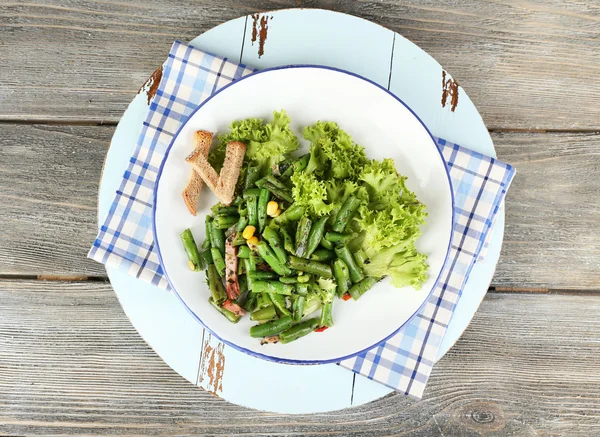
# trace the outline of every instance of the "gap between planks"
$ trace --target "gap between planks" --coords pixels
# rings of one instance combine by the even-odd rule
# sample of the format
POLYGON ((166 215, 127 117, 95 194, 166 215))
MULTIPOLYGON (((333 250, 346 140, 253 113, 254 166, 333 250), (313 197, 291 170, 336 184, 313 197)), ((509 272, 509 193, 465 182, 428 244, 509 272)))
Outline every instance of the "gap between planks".
MULTIPOLYGON (((587 295, 600 296, 600 289, 589 289, 585 290, 573 289, 561 289, 530 287, 505 287, 497 286, 495 287, 489 287, 487 292, 497 294, 531 294, 566 295, 587 295)), ((64 275, 24 275, 0 274, 0 280, 16 280, 29 281, 33 280, 61 282, 110 282, 107 276, 64 275)))
MULTIPOLYGON (((76 126, 117 126, 120 122, 117 120, 90 119, 84 120, 59 120, 39 118, 23 119, 0 118, 0 125, 21 125, 76 126)), ((600 134, 600 126, 597 128, 575 129, 555 129, 513 128, 509 127, 501 128, 489 128, 488 133, 537 133, 543 134, 548 133, 574 133, 572 134, 583 133, 600 134)))

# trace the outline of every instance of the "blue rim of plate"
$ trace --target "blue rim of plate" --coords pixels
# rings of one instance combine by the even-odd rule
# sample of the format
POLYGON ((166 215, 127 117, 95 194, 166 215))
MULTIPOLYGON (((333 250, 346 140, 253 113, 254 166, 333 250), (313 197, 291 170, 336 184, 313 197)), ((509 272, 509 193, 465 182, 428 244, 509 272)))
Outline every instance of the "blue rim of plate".
POLYGON ((420 313, 431 297, 441 276, 449 257, 452 241, 452 235, 455 224, 455 199, 452 181, 445 160, 430 131, 421 119, 405 102, 386 88, 367 78, 349 71, 333 67, 311 64, 293 64, 268 68, 257 71, 227 84, 203 101, 189 116, 177 131, 166 150, 165 155, 158 171, 153 193, 152 218, 154 241, 162 270, 174 294, 192 316, 205 328, 221 341, 231 347, 241 352, 272 362, 299 365, 317 365, 335 363, 358 356, 367 351, 372 349, 385 342, 395 335, 420 313), (337 72, 355 77, 371 84, 387 93, 405 107, 421 124, 429 136, 442 161, 450 189, 452 212, 450 238, 442 267, 429 293, 417 310, 399 327, 387 336, 368 347, 348 355, 337 358, 324 360, 295 360, 267 355, 250 350, 224 339, 206 325, 189 307, 177 292, 168 275, 164 265, 156 230, 156 211, 158 188, 164 167, 172 147, 181 131, 195 114, 199 110, 212 99, 228 88, 244 80, 255 76, 273 71, 289 69, 299 69, 302 68, 310 68, 328 70, 337 72))

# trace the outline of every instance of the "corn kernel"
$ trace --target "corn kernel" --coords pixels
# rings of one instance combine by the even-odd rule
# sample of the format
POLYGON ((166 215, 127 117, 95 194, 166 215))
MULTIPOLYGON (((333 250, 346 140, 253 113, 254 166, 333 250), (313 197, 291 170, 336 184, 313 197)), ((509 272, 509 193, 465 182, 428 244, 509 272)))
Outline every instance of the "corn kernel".
POLYGON ((274 201, 270 201, 267 205, 267 215, 269 215, 271 217, 275 217, 278 209, 279 209, 279 207, 278 203, 274 201))
POLYGON ((277 211, 270 217, 273 217, 274 218, 278 216, 282 213, 281 209, 277 209, 277 211))
POLYGON ((247 226, 246 226, 242 234, 243 238, 247 240, 253 237, 254 234, 256 230, 255 226, 249 225, 247 226))
POLYGON ((246 240, 247 245, 251 248, 255 247, 258 242, 258 238, 256 236, 252 236, 252 237, 246 240))

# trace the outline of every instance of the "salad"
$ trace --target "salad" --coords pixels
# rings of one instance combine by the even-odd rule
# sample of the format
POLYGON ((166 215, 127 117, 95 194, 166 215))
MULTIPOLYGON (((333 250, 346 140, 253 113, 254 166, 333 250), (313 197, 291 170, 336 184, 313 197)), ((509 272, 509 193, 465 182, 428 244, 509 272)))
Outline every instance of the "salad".
POLYGON ((208 154, 208 161, 217 173, 223 165, 228 143, 244 143, 246 149, 231 205, 217 203, 206 217, 206 238, 199 249, 189 228, 180 235, 193 270, 201 271, 205 266, 211 305, 231 322, 236 323, 247 313, 256 324, 250 328, 250 336, 262 339, 263 343, 288 343, 310 333, 333 327, 332 307, 339 300, 357 300, 383 278, 389 276, 392 285, 419 288, 427 278, 427 256, 417 251, 415 244, 427 215, 425 207, 405 185, 406 178, 398 174, 391 159, 374 160, 367 157, 363 148, 335 123, 320 121, 303 129, 303 137, 310 142, 309 153, 298 157, 299 140, 290 128, 290 119, 284 110, 274 113, 271 122, 253 118, 232 122, 229 132, 218 136, 218 145, 208 154))

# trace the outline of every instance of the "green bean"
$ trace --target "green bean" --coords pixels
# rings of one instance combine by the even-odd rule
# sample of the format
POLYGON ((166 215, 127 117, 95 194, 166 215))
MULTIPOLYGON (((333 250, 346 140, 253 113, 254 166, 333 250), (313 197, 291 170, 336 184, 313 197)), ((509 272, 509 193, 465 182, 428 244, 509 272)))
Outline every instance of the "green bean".
POLYGON ((311 275, 309 274, 303 273, 305 274, 301 274, 297 277, 298 283, 304 284, 308 283, 311 279, 311 275))
POLYGON ((294 200, 290 191, 286 189, 283 189, 276 186, 267 181, 265 181, 263 185, 264 189, 266 189, 275 196, 280 199, 285 200, 289 202, 293 202, 294 200))
POLYGON ((330 242, 336 244, 344 244, 350 241, 356 237, 356 234, 346 233, 331 232, 327 232, 325 235, 325 239, 330 242))
POLYGON ((215 248, 219 251, 222 256, 224 256, 225 250, 225 236, 223 230, 215 227, 214 222, 211 221, 210 232, 211 244, 211 248, 215 248))
POLYGON ((318 261, 329 261, 335 258, 335 254, 332 250, 322 249, 318 249, 313 252, 313 253, 310 258, 311 260, 318 261))
POLYGON ((257 269, 257 267, 262 261, 259 255, 252 251, 251 254, 250 259, 249 257, 251 264, 251 271, 256 271, 257 269))
POLYGON ((278 277, 279 281, 284 284, 296 284, 298 281, 296 277, 278 277))
POLYGON ((233 215, 238 213, 238 210, 236 206, 227 206, 220 204, 222 203, 217 203, 216 205, 211 208, 212 213, 216 215, 233 215))
POLYGON ((220 252, 216 247, 212 247, 211 250, 211 254, 216 268, 218 273, 221 277, 223 277, 225 273, 225 262, 220 252))
POLYGON ((214 264, 214 263, 210 249, 209 249, 202 252, 202 256, 206 265, 209 265, 214 264))
POLYGON ((270 192, 265 189, 261 189, 258 201, 257 211, 258 217, 259 231, 262 232, 265 228, 267 216, 267 205, 270 199, 270 192))
POLYGON ((300 220, 297 227, 296 234, 296 246, 295 255, 302 258, 305 258, 307 253, 309 236, 311 228, 312 223, 308 216, 304 215, 300 220))
POLYGON ((250 314, 250 320, 257 321, 270 320, 276 317, 276 314, 275 307, 272 305, 259 309, 256 310, 250 314))
POLYGON ((245 303, 243 304, 243 308, 248 312, 250 313, 254 311, 257 307, 257 299, 258 295, 253 293, 252 294, 249 290, 245 303))
POLYGON ((248 217, 244 216, 243 215, 237 223, 236 227, 236 231, 241 234, 248 224, 248 217))
POLYGON ((244 264, 242 262, 238 262, 237 272, 238 276, 244 274, 244 264))
POLYGON ((283 264, 287 264, 287 253, 282 245, 281 238, 278 232, 274 229, 270 227, 265 227, 263 234, 264 239, 269 243, 275 254, 279 260, 283 264))
POLYGON ((308 293, 309 284, 305 283, 298 283, 296 286, 296 293, 297 295, 306 296, 308 293))
POLYGON ((252 188, 260 177, 260 166, 248 166, 245 180, 244 189, 246 190, 252 188))
POLYGON ((321 241, 321 247, 322 245, 325 249, 332 250, 334 249, 334 244, 324 238, 321 241))
POLYGON ((351 285, 349 270, 347 266, 343 260, 338 258, 333 264, 333 273, 335 280, 337 284, 337 294, 340 298, 348 291, 351 285))
POLYGON ((240 316, 238 316, 232 312, 222 307, 217 303, 211 298, 208 299, 210 304, 229 320, 229 321, 233 323, 237 323, 240 319, 240 316))
POLYGON ((243 197, 246 201, 247 208, 248 212, 248 221, 250 225, 256 226, 258 225, 257 206, 257 200, 260 193, 260 190, 256 188, 244 190, 243 197))
POLYGON ((292 324, 292 318, 288 315, 277 320, 253 326, 250 329, 250 336, 254 338, 259 338, 274 335, 289 328, 292 324))
POLYGON ((292 168, 293 161, 290 159, 286 159, 278 163, 277 168, 277 172, 276 172, 278 176, 282 176, 291 166, 292 168))
MULTIPOLYGON (((246 275, 239 275, 238 277, 238 281, 240 292, 240 294, 234 301, 237 305, 243 308, 245 303, 248 298, 250 292, 248 289, 247 283, 247 279, 246 275)), ((242 265, 241 262, 240 265, 242 265)))
POLYGON ((295 340, 304 336, 312 332, 319 326, 319 321, 316 317, 297 324, 289 328, 281 333, 280 336, 281 343, 285 344, 295 340))
POLYGON ((244 245, 240 246, 239 245, 238 251, 238 255, 237 253, 238 258, 245 259, 250 258, 251 252, 251 251, 248 246, 244 245))
POLYGON ((186 229, 186 230, 182 232, 180 236, 186 253, 188 257, 190 269, 194 271, 199 271, 202 269, 203 265, 202 259, 200 253, 196 244, 192 233, 190 229, 186 229))
POLYGON ((243 259, 243 263, 246 274, 247 280, 248 289, 252 291, 253 289, 253 280, 250 274, 255 270, 255 266, 252 265, 251 261, 251 257, 249 258, 243 259))
POLYGON ((207 235, 201 246, 203 250, 209 250, 211 246, 210 241, 210 237, 209 239, 208 233, 207 235))
POLYGON ((281 276, 287 276, 292 273, 289 268, 285 265, 281 263, 274 253, 270 246, 264 241, 259 241, 256 245, 256 249, 258 253, 261 257, 275 272, 281 276))
MULTIPOLYGON (((235 226, 234 227, 233 225, 228 228, 224 230, 224 234, 226 241, 229 237, 234 236, 235 236, 234 234, 236 233, 235 226)), ((214 224, 214 221, 213 222, 214 224)))
POLYGON ((287 179, 291 177, 294 172, 299 172, 304 170, 307 166, 310 159, 310 154, 305 154, 295 161, 291 166, 287 168, 281 176, 282 179, 287 179))
POLYGON ((265 178, 266 177, 263 177, 259 179, 255 182, 256 187, 258 187, 260 189, 264 188, 265 178))
POLYGON ((299 158, 293 165, 296 172, 304 171, 308 165, 310 158, 310 153, 307 153, 299 158))
POLYGON ((209 289, 211 294, 211 298, 217 303, 220 304, 225 301, 227 297, 225 291, 221 278, 219 278, 217 271, 214 265, 212 264, 208 266, 207 273, 209 289))
POLYGON ((355 197, 348 197, 341 207, 337 215, 334 223, 332 227, 335 232, 343 232, 347 225, 350 221, 361 203, 361 200, 355 197))
MULTIPOLYGON (((294 243, 292 238, 288 232, 285 228, 280 228, 282 235, 283 233, 284 243, 284 248, 287 252, 291 253, 295 253, 294 243)), ((287 259, 287 254, 286 257, 287 259)))
POLYGON ((239 216, 237 215, 226 215, 228 216, 221 215, 217 215, 216 217, 215 215, 213 222, 213 226, 217 227, 219 229, 227 229, 238 222, 239 220, 239 216))
POLYGON ((243 275, 243 274, 238 276, 238 282, 240 290, 240 292, 243 292, 248 291, 247 279, 247 275, 243 275))
POLYGON ((280 294, 276 294, 270 293, 270 297, 276 310, 281 317, 287 316, 291 315, 290 311, 287 309, 286 300, 286 296, 280 294))
POLYGON ((364 270, 364 265, 369 263, 369 261, 365 252, 361 249, 360 249, 353 254, 354 259, 359 267, 364 270))
MULTIPOLYGON (((254 271, 249 273, 249 275, 252 279, 253 281, 257 281, 273 279, 275 280, 279 277, 275 272, 265 271, 254 271)), ((256 291, 254 292, 258 292, 260 291, 256 291)))
POLYGON ((321 311, 321 315, 319 323, 319 326, 324 327, 324 326, 329 327, 333 326, 332 308, 333 304, 333 300, 325 302, 324 301, 321 311))
POLYGON ((354 300, 358 300, 362 295, 370 289, 378 282, 378 278, 371 277, 367 277, 355 284, 349 289, 349 293, 354 300))
POLYGON ((322 238, 325 231, 325 227, 329 216, 325 216, 320 218, 312 225, 308 239, 308 243, 306 255, 307 259, 314 252, 320 243, 322 238))
POLYGON ((246 258, 244 259, 245 269, 247 273, 256 271, 256 265, 254 261, 254 254, 252 253, 251 252, 249 258, 246 258))
POLYGON ((364 279, 364 274, 359 266, 355 263, 354 259, 347 246, 339 246, 334 249, 338 258, 342 259, 348 268, 352 282, 357 283, 364 279))
POLYGON ((290 256, 289 264, 291 268, 305 272, 310 273, 326 278, 332 278, 332 272, 330 266, 320 262, 316 261, 308 260, 300 258, 294 256, 290 256))
POLYGON ((236 232, 235 236, 232 242, 232 245, 235 246, 241 246, 246 244, 246 240, 244 238, 242 234, 242 232, 236 232))
MULTIPOLYGON (((283 172, 280 171, 280 179, 285 180, 289 180, 289 178, 293 175, 294 171, 294 165, 292 164, 288 166, 287 166, 283 172)), ((281 171, 281 166, 280 169, 281 171)))
POLYGON ((254 280, 253 287, 253 291, 257 293, 267 293, 272 294, 291 295, 294 290, 294 286, 289 284, 285 284, 278 281, 254 280))
POLYGON ((266 176, 265 177, 265 182, 270 184, 277 188, 284 190, 288 190, 288 188, 282 183, 278 180, 272 175, 268 175, 266 176))
POLYGON ((264 308, 269 306, 272 305, 272 301, 268 293, 254 293, 258 296, 257 301, 257 307, 260 308, 264 308))
POLYGON ((281 214, 273 220, 277 224, 282 224, 286 223, 290 221, 296 221, 300 219, 304 215, 305 207, 293 204, 281 214))
POLYGON ((302 295, 296 295, 293 300, 292 309, 292 313, 293 321, 295 322, 299 322, 302 318, 302 317, 304 310, 304 306, 306 298, 302 295))

